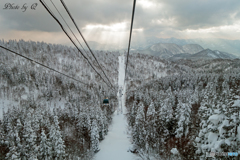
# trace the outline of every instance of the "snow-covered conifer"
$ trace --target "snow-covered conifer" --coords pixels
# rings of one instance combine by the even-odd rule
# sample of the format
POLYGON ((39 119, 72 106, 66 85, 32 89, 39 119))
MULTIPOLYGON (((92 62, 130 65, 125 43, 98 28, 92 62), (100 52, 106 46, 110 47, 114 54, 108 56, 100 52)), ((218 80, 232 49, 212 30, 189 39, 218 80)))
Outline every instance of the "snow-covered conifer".
POLYGON ((91 127, 91 147, 94 153, 95 151, 95 153, 98 152, 100 150, 99 147, 99 133, 97 124, 96 120, 93 120, 91 127))
POLYGON ((50 146, 51 151, 50 152, 50 157, 52 157, 54 159, 64 159, 65 155, 65 148, 64 141, 63 141, 59 125, 58 118, 57 116, 54 116, 54 123, 51 127, 49 134, 50 146))

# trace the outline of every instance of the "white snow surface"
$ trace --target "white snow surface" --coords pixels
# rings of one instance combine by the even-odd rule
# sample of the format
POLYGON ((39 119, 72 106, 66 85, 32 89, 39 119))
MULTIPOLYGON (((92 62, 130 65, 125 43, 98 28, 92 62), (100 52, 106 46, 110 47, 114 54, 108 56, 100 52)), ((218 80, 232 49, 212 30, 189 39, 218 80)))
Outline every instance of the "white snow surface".
POLYGON ((209 121, 210 121, 216 125, 217 125, 220 120, 221 122, 222 117, 219 115, 212 115, 209 117, 209 121))
POLYGON ((119 78, 118 82, 119 88, 123 87, 123 95, 120 99, 120 95, 118 93, 119 101, 119 109, 121 109, 121 105, 122 103, 123 114, 118 114, 116 110, 113 117, 113 119, 112 124, 109 129, 108 135, 105 138, 100 144, 100 151, 95 155, 94 160, 137 160, 137 156, 130 152, 128 152, 129 148, 131 144, 127 134, 127 121, 124 115, 126 111, 124 101, 125 103, 125 90, 124 83, 125 69, 124 56, 120 56, 119 59, 119 78))
POLYGON ((172 148, 171 151, 171 153, 175 155, 179 154, 179 153, 177 149, 178 148, 172 148))
POLYGON ((6 111, 7 113, 7 109, 11 106, 16 105, 19 103, 10 100, 4 99, 0 99, 0 117, 1 121, 3 118, 3 109, 5 113, 6 111))
POLYGON ((217 56, 211 53, 207 53, 208 56, 214 58, 219 58, 217 56))
MULTIPOLYGON (((1 99, 0 97, 0 120, 4 119, 3 118, 3 109, 5 113, 9 110, 8 109, 13 107, 14 106, 20 106, 19 103, 20 102, 17 102, 11 99, 7 100, 8 99, 1 99)), ((42 101, 41 99, 36 102, 39 103, 43 103, 49 107, 52 112, 54 107, 54 106, 59 107, 64 108, 64 103, 65 105, 66 101, 63 97, 61 100, 57 99, 54 99, 50 101, 44 102, 40 102, 42 101)), ((26 94, 24 94, 20 97, 25 98, 26 101, 28 97, 27 98, 26 94)), ((34 94, 36 98, 37 96, 36 91, 34 94)))
POLYGON ((240 100, 235 100, 233 106, 234 107, 240 107, 240 100))

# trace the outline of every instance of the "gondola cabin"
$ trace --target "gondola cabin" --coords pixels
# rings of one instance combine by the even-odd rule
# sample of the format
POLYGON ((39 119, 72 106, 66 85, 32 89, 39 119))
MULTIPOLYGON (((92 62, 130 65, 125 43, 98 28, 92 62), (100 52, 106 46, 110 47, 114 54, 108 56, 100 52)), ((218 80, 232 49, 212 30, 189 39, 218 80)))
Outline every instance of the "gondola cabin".
POLYGON ((109 105, 109 101, 107 96, 103 101, 103 105, 109 105))

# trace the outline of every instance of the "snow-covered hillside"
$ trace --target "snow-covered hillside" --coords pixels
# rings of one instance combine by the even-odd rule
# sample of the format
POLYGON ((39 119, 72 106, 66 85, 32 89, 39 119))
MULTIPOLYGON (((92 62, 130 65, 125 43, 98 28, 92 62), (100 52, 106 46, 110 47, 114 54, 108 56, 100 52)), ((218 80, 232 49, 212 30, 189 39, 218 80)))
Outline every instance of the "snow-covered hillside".
POLYGON ((147 48, 142 50, 138 50, 139 53, 147 54, 161 57, 162 58, 168 58, 173 56, 176 55, 184 53, 194 54, 199 52, 203 50, 204 50, 200 45, 196 44, 189 44, 181 46, 178 45, 173 43, 157 43, 147 48))
POLYGON ((199 52, 205 49, 201 46, 197 44, 185 44, 187 45, 183 45, 182 47, 185 52, 185 53, 194 54, 199 52))
MULTIPOLYGON (((20 41, 10 41, 8 42, 0 41, 0 44, 19 53, 75 78, 87 84, 79 83, 55 72, 53 72, 3 49, 0 49, 0 108, 5 110, 1 116, 0 132, 0 136, 2 140, 0 144, 1 148, 0 159, 4 157, 8 159, 57 159, 75 159, 78 157, 81 159, 90 159, 98 149, 99 141, 103 140, 108 131, 108 128, 112 120, 112 116, 114 108, 117 104, 117 91, 111 91, 101 79, 94 72, 83 58, 75 49, 59 45, 48 44, 41 42, 26 42, 22 40, 20 41), (111 99, 111 104, 113 108, 101 106, 102 100, 104 96, 102 91, 105 91, 106 95, 111 99)), ((96 55, 100 63, 105 70, 113 84, 117 84, 118 67, 117 62, 118 53, 109 53, 98 51, 96 55)), ((93 58, 89 57, 95 65, 97 65, 93 58)))
POLYGON ((138 43, 136 42, 135 46, 132 48, 137 49, 145 49, 155 44, 160 43, 172 43, 182 46, 190 44, 197 44, 203 47, 204 48, 208 48, 212 50, 219 50, 221 51, 230 53, 235 55, 239 57, 240 49, 240 40, 219 39, 217 38, 207 38, 189 39, 178 39, 173 37, 171 38, 164 38, 152 37, 148 37, 144 43, 140 41, 137 41, 141 43, 138 43), (144 46, 143 48, 141 47, 144 46))
MULTIPOLYGON (((213 59, 203 60, 179 59, 175 61, 168 61, 157 56, 153 56, 136 53, 130 53, 125 87, 123 86, 125 67, 124 56, 120 56, 119 52, 94 51, 99 62, 113 84, 118 90, 110 90, 79 53, 74 48, 40 42, 22 41, 0 41, 0 44, 11 49, 83 82, 86 84, 79 83, 64 76, 49 70, 0 48, 0 105, 1 109, 0 134, 0 159, 79 159, 88 160, 93 158, 105 160, 106 153, 111 150, 110 157, 123 155, 125 159, 131 160, 136 154, 143 159, 157 160, 162 159, 205 159, 209 152, 240 152, 239 100, 240 90, 240 59, 213 59), (120 106, 127 106, 126 119, 123 114, 118 115, 114 110, 120 106), (105 96, 109 96, 110 106, 101 105, 105 96), (128 138, 125 130, 128 124, 128 138), (118 99, 120 95, 120 89, 124 95, 118 99), (132 153, 127 152, 129 146, 132 153)), ((93 57, 88 52, 87 56, 99 72, 101 71, 93 57)), ((215 55, 223 56, 219 51, 213 51, 215 55)), ((192 46, 187 46, 188 50, 193 50, 192 46)), ((187 54, 193 56, 197 54, 187 54)))
POLYGON ((156 44, 155 44, 146 49, 142 50, 138 50, 139 54, 140 53, 157 56, 162 58, 172 60, 170 61, 175 61, 179 59, 189 59, 193 60, 206 59, 233 59, 237 58, 237 56, 224 52, 216 50, 213 51, 209 49, 205 49, 199 45, 197 44, 188 44, 181 46, 171 43, 158 43, 156 44))
POLYGON ((190 68, 184 65, 179 65, 156 56, 151 56, 143 54, 130 53, 129 57, 129 61, 127 75, 127 86, 128 90, 130 90, 134 89, 138 86, 148 82, 148 81, 161 78, 166 76, 169 75, 179 74, 189 72, 190 68))
MULTIPOLYGON (((208 62, 208 65, 213 65, 211 69, 202 67, 200 64, 206 65, 200 61, 197 68, 193 68, 192 72, 174 75, 169 75, 156 80, 150 81, 143 85, 139 86, 136 90, 128 92, 126 104, 128 111, 128 122, 131 127, 133 142, 135 146, 134 152, 143 153, 146 155, 153 155, 159 159, 205 159, 209 152, 238 152, 240 155, 240 139, 239 135, 240 119, 239 115, 240 81, 239 65, 235 65, 240 60, 230 60, 226 61, 217 61, 214 66, 214 61, 208 62), (224 68, 230 66, 229 70, 224 68), (175 156, 173 150, 177 151, 175 156)), ((192 61, 192 65, 196 64, 192 61)))

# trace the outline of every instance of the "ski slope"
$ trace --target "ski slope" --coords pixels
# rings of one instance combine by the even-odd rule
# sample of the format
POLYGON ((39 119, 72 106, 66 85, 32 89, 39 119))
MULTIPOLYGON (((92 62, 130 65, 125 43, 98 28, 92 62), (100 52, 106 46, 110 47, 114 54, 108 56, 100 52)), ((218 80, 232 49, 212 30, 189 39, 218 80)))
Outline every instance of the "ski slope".
POLYGON ((119 103, 119 109, 121 109, 121 104, 123 105, 122 108, 123 114, 119 114, 115 111, 113 119, 112 125, 109 129, 108 135, 105 138, 100 144, 100 151, 95 155, 94 160, 137 160, 137 156, 136 156, 130 152, 128 152, 128 150, 130 146, 130 138, 128 138, 127 131, 127 121, 124 115, 125 111, 124 103, 125 101, 125 94, 124 79, 125 73, 124 56, 120 56, 119 59, 119 78, 118 82, 119 88, 123 88, 122 92, 123 96, 121 98, 119 93, 118 91, 119 103))

